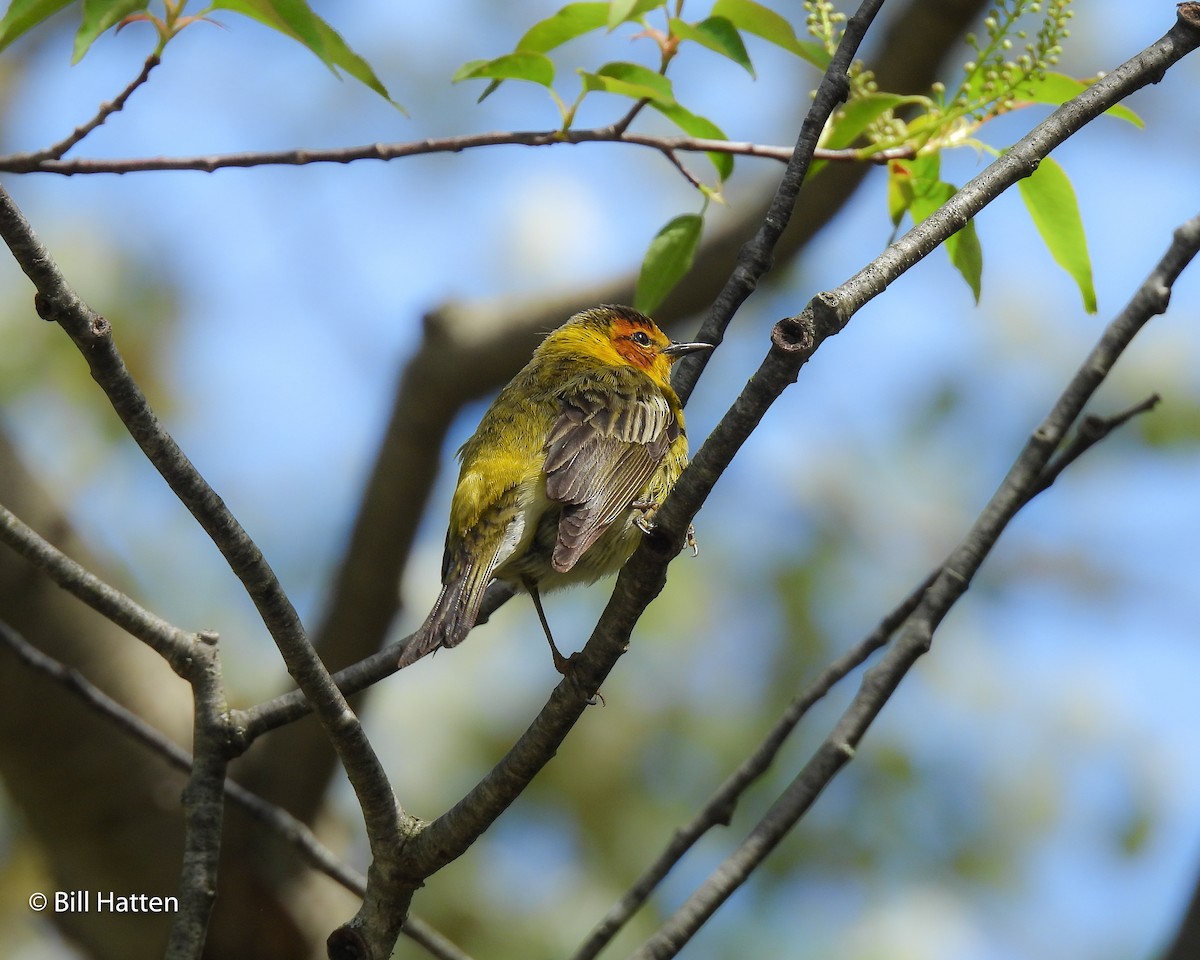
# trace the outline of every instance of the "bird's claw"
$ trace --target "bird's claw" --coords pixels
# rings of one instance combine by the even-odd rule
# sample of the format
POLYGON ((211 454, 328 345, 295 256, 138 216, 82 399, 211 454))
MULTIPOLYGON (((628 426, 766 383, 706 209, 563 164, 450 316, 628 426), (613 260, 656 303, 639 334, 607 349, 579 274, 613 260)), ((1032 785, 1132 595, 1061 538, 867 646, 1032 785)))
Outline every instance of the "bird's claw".
MULTIPOLYGON (((635 518, 634 523, 645 534, 649 534, 655 529, 655 524, 651 518, 659 506, 657 502, 649 500, 634 500, 630 508, 643 512, 641 516, 635 518)), ((685 537, 685 545, 691 549, 693 557, 697 557, 699 553, 698 542, 696 537, 694 525, 689 523, 685 537)))
MULTIPOLYGON (((554 666, 558 673, 565 677, 568 671, 580 655, 579 651, 565 657, 558 651, 556 647, 552 647, 552 653, 554 666)), ((586 702, 588 706, 606 705, 604 699, 597 690, 586 702)))
POLYGON ((645 534, 650 534, 655 527, 654 522, 650 519, 659 506, 657 502, 652 500, 636 500, 631 503, 631 508, 637 510, 641 511, 641 516, 637 517, 634 521, 637 527, 645 534))

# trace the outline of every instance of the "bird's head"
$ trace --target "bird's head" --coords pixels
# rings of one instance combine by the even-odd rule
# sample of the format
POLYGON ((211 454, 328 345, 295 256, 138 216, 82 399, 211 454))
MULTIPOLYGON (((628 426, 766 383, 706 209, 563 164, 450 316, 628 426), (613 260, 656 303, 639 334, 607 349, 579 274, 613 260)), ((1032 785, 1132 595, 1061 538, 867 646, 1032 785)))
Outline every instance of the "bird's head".
POLYGON ((602 363, 633 367, 645 373, 661 387, 670 387, 670 368, 676 360, 690 353, 712 349, 712 344, 699 342, 687 343, 673 343, 650 318, 630 307, 615 305, 602 305, 575 315, 547 339, 547 347, 577 352, 602 363))

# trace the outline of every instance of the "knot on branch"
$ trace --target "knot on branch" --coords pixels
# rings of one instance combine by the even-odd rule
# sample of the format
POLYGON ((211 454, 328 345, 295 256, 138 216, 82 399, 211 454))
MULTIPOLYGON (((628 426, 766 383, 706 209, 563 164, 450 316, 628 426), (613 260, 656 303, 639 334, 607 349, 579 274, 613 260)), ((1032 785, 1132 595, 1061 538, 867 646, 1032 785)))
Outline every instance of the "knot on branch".
POLYGON ((344 925, 331 933, 326 942, 327 957, 331 960, 371 960, 370 951, 365 941, 359 932, 349 925, 344 925))
POLYGON ((813 319, 813 327, 814 349, 823 340, 840 332, 845 326, 849 319, 840 299, 835 293, 827 291, 816 295, 809 304, 813 319))
POLYGON ((772 330, 771 339, 773 347, 785 353, 808 355, 814 348, 815 340, 812 323, 809 317, 809 311, 805 311, 802 315, 785 318, 777 322, 772 330))
POLYGON ((1196 2, 1184 2, 1177 5, 1177 15, 1179 23, 1193 30, 1200 31, 1200 3, 1196 2))
POLYGON ((111 325, 107 318, 102 315, 93 312, 89 312, 88 323, 88 329, 91 336, 95 341, 105 340, 111 337, 111 325))
POLYGON ((828 88, 836 103, 841 103, 846 102, 849 98, 851 90, 851 83, 849 75, 845 72, 839 72, 832 77, 827 77, 824 82, 828 84, 828 88))

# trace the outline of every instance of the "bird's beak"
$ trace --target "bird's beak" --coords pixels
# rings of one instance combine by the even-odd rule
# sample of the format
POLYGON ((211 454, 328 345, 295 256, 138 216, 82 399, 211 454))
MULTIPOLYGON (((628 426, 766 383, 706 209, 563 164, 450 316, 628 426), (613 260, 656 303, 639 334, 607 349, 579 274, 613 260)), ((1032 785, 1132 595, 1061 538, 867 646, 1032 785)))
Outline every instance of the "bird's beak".
POLYGON ((690 342, 686 343, 673 343, 662 351, 663 354, 674 359, 695 352, 711 350, 715 347, 713 344, 701 342, 690 342))

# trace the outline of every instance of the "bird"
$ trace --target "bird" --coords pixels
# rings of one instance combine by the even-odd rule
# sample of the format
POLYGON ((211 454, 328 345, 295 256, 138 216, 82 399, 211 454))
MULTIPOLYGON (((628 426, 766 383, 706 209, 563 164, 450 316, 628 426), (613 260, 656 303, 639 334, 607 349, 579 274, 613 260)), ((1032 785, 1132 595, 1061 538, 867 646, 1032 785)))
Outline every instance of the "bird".
POLYGON ((686 467, 688 447, 682 405, 670 382, 672 365, 681 357, 714 348, 709 342, 672 342, 648 316, 628 306, 605 304, 576 314, 542 341, 526 366, 501 390, 457 455, 462 464, 451 505, 441 573, 442 588, 427 618, 402 650, 397 664, 400 669, 435 651, 460 645, 476 622, 486 590, 495 580, 530 595, 550 648, 555 669, 565 675, 572 659, 563 656, 554 641, 540 598, 542 592, 594 581, 621 568, 653 524, 653 515, 686 467))

